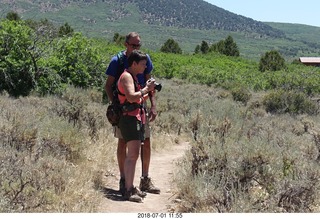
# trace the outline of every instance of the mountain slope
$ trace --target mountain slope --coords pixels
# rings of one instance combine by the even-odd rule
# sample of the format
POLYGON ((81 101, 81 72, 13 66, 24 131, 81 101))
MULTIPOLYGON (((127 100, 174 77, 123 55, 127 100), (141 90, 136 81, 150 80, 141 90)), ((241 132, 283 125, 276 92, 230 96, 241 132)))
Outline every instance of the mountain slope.
POLYGON ((22 1, 13 1, 8 0, 1 3, 3 13, 6 9, 12 9, 29 18, 33 16, 38 17, 49 16, 53 15, 57 16, 57 22, 60 16, 70 16, 69 12, 78 18, 82 19, 83 22, 91 22, 96 23, 100 19, 105 21, 120 22, 134 14, 132 6, 137 7, 137 12, 140 16, 138 22, 150 25, 156 25, 172 27, 207 30, 215 29, 220 30, 246 32, 252 32, 275 37, 283 37, 283 32, 273 28, 268 25, 240 15, 235 14, 201 0, 120 0, 107 1, 107 0, 93 1, 88 0, 82 1, 73 0, 65 1, 49 0, 44 2, 36 0, 22 1))
POLYGON ((275 37, 280 37, 284 36, 282 32, 269 26, 268 25, 243 16, 237 15, 216 6, 210 4, 204 1, 184 0, 185 1, 177 0, 135 0, 134 2, 136 3, 142 13, 142 17, 146 23, 154 25, 171 26, 194 29, 203 29, 208 30, 212 29, 232 31, 249 32, 254 32, 275 37))
POLYGON ((58 25, 62 25, 67 22, 77 31, 81 32, 90 37, 100 37, 112 40, 113 35, 117 32, 123 35, 131 31, 136 31, 141 34, 144 47, 153 50, 159 50, 163 44, 169 37, 177 41, 184 52, 189 53, 193 52, 196 46, 206 40, 209 44, 216 43, 230 35, 234 38, 240 50, 240 55, 252 59, 258 59, 267 51, 274 49, 278 50, 288 59, 295 59, 301 55, 320 55, 320 45, 317 38, 320 28, 305 28, 293 25, 291 29, 284 25, 278 25, 274 23, 264 23, 232 13, 201 0, 82 0, 48 0, 44 2, 39 0, 6 0, 0 2, 0 16, 4 17, 10 11, 15 11, 24 19, 32 19, 36 20, 47 19, 58 25), (294 28, 302 34, 294 33, 294 28))

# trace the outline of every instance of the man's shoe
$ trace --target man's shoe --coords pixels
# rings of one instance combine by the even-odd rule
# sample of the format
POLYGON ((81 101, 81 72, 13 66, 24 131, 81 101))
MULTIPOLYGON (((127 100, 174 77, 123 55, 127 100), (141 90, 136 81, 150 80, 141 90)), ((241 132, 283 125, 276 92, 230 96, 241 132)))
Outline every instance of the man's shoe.
POLYGON ((130 202, 135 202, 142 203, 142 197, 140 197, 137 193, 138 190, 134 187, 132 188, 128 191, 125 191, 125 195, 124 196, 125 200, 132 201, 130 202))
POLYGON ((124 178, 120 178, 119 185, 119 191, 123 197, 125 194, 126 189, 125 186, 125 179, 124 178))
POLYGON ((147 192, 155 194, 160 194, 160 189, 155 186, 152 181, 150 177, 141 177, 140 180, 140 185, 139 187, 141 191, 147 192))

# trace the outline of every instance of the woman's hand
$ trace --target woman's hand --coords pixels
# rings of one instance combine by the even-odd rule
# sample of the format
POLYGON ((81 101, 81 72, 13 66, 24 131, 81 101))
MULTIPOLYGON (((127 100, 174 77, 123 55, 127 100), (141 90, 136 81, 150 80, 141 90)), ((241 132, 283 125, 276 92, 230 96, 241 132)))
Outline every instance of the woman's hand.
POLYGON ((146 86, 147 92, 152 91, 154 91, 155 87, 155 79, 153 78, 149 78, 151 79, 147 80, 146 84, 145 88, 146 86))

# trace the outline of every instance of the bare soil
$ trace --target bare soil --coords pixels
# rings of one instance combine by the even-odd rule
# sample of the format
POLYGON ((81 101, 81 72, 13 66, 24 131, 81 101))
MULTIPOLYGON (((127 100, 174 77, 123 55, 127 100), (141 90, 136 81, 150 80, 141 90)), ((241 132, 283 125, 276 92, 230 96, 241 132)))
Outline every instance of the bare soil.
MULTIPOLYGON (((155 185, 161 189, 161 194, 153 194, 147 193, 147 196, 144 198, 143 203, 136 203, 123 200, 119 191, 119 176, 117 167, 114 168, 114 171, 110 172, 105 175, 105 186, 104 193, 106 198, 101 204, 97 212, 106 213, 138 213, 145 212, 160 213, 177 212, 176 208, 178 201, 176 195, 175 189, 172 184, 173 173, 177 160, 182 157, 189 147, 189 143, 185 142, 184 143, 173 145, 172 148, 163 150, 160 152, 153 152, 151 156, 151 161, 149 174, 155 185)), ((139 158, 137 163, 134 182, 134 186, 138 186, 140 182, 141 170, 141 162, 139 158)))

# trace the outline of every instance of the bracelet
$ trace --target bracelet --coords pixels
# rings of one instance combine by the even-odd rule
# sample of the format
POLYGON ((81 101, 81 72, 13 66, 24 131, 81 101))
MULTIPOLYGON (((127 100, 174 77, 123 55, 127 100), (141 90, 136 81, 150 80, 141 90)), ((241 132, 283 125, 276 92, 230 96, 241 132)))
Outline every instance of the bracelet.
POLYGON ((141 95, 143 98, 144 94, 143 92, 141 88, 140 91, 141 95))

